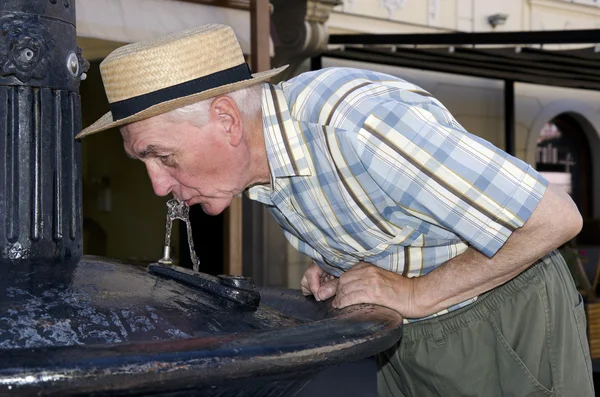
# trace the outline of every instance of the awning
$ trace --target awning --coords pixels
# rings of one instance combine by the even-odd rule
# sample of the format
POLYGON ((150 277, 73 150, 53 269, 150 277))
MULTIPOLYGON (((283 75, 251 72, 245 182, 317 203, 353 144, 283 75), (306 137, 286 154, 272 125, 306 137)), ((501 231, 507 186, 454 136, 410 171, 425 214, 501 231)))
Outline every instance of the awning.
POLYGON ((422 49, 414 48, 381 49, 369 48, 351 48, 329 51, 325 55, 330 57, 429 70, 434 71, 467 75, 496 79, 510 80, 529 83, 567 87, 600 90, 600 54, 593 48, 574 50, 553 51, 530 48, 517 48, 479 49, 453 47, 449 48, 422 49))
MULTIPOLYGON (((228 8, 174 0, 76 0, 77 34, 78 38, 98 39, 118 43, 127 43, 150 39, 169 33, 208 23, 221 23, 232 27, 240 43, 242 50, 245 54, 250 54, 251 41, 250 34, 250 10, 228 8)), ((101 51, 91 53, 92 59, 105 56, 101 51)), ((85 56, 90 59, 89 51, 85 56)), ((271 54, 273 48, 271 43, 271 54)))
POLYGON ((600 47, 595 44, 600 38, 600 30, 581 30, 575 31, 517 32, 420 34, 400 35, 331 35, 330 44, 335 44, 324 56, 427 70, 528 83, 587 89, 600 90, 600 47), (581 48, 559 49, 550 49, 548 45, 575 44, 581 48))

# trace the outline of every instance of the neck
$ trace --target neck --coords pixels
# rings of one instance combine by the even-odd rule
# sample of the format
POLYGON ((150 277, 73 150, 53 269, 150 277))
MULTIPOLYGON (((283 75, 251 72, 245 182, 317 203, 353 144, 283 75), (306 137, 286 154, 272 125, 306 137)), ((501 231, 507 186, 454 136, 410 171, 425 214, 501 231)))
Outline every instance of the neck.
POLYGON ((265 141, 263 129, 262 113, 260 112, 252 121, 249 129, 248 130, 250 151, 251 155, 251 166, 252 170, 250 183, 246 187, 263 184, 270 184, 270 170, 268 161, 265 141))

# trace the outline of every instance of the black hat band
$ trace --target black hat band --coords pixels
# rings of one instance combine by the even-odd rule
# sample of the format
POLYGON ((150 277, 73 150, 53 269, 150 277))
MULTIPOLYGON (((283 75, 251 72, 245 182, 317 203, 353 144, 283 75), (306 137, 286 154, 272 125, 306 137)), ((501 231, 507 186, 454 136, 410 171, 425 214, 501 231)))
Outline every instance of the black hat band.
POLYGON ((109 104, 114 122, 115 121, 126 118, 160 103, 202 92, 211 89, 241 81, 247 80, 252 78, 251 72, 249 67, 245 62, 243 64, 192 80, 145 94, 109 104))

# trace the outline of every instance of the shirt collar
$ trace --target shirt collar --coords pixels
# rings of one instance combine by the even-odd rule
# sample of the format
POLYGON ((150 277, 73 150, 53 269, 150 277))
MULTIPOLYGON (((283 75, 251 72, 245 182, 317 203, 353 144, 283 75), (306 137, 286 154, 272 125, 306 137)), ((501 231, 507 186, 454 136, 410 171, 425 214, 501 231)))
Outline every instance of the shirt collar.
POLYGON ((262 104, 263 126, 267 155, 272 174, 274 178, 300 176, 308 176, 312 174, 306 143, 297 121, 293 119, 290 113, 287 101, 281 85, 263 84, 262 104))
POLYGON ((282 178, 312 175, 313 167, 305 140, 297 121, 292 118, 289 109, 282 87, 265 83, 263 85, 262 100, 263 130, 268 161, 271 174, 271 185, 259 185, 249 188, 246 193, 250 199, 258 201, 268 205, 273 205, 271 198, 273 191, 272 187, 277 186, 276 178, 282 178))

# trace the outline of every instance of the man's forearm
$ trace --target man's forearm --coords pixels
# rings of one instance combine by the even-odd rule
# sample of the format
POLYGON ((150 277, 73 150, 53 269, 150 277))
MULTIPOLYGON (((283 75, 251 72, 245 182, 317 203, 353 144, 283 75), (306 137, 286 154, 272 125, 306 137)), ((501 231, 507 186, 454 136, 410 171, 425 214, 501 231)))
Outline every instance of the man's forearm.
POLYGON ((472 248, 445 263, 427 275, 414 280, 414 303, 423 313, 433 314, 494 288, 513 278, 543 256, 575 236, 581 230, 581 216, 568 196, 551 185, 534 212, 524 226, 513 233, 503 246, 493 257, 489 258, 472 248))
POLYGON ((504 257, 503 249, 508 251, 508 247, 504 247, 492 258, 488 258, 473 248, 469 248, 462 254, 445 263, 427 275, 415 281, 415 303, 422 307, 418 310, 433 314, 492 289, 513 278, 537 260, 538 256, 528 255, 510 255, 510 259, 504 257))

